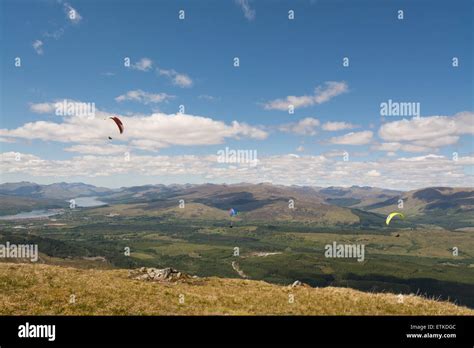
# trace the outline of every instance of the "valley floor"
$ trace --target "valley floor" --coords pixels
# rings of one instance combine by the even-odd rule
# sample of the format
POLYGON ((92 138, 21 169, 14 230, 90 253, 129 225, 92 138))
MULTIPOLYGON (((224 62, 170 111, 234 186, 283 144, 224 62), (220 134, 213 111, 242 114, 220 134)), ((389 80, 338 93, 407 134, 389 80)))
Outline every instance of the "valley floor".
POLYGON ((262 281, 210 277, 193 279, 180 283, 165 283, 147 282, 129 279, 127 270, 89 270, 40 264, 24 264, 0 263, 0 315, 7 315, 474 315, 474 311, 448 302, 436 301, 413 295, 402 295, 383 293, 367 293, 351 289, 334 287, 314 288, 307 286, 290 287, 270 284, 262 281))

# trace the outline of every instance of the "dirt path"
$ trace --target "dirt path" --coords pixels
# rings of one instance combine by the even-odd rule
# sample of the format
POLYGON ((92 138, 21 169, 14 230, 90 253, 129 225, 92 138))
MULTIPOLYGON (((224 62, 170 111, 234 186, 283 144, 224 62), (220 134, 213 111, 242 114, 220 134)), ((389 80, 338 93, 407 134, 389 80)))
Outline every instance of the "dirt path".
POLYGON ((233 261, 232 264, 233 269, 243 278, 246 278, 247 280, 248 277, 239 267, 238 263, 235 261, 233 261))

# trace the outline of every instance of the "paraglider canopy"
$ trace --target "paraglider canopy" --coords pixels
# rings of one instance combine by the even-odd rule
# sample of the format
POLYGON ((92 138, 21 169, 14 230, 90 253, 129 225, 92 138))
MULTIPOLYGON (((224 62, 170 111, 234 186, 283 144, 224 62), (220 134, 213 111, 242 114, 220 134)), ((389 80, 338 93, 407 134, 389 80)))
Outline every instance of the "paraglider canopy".
POLYGON ((123 123, 122 122, 118 117, 114 116, 109 118, 112 119, 116 124, 119 129, 121 135, 123 133, 124 129, 123 123))
POLYGON ((386 219, 386 225, 389 225, 390 223, 390 222, 394 216, 400 216, 401 219, 404 219, 405 218, 403 214, 398 212, 393 212, 389 214, 386 219))
POLYGON ((233 208, 232 208, 230 209, 229 209, 228 213, 231 219, 230 224, 230 228, 232 228, 233 227, 232 218, 233 217, 237 215, 237 211, 233 208))

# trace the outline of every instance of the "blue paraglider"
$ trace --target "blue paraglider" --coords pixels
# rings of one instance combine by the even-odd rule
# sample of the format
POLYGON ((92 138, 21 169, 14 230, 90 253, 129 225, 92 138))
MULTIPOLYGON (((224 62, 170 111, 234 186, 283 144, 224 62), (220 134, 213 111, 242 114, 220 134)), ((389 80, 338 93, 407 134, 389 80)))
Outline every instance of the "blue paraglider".
POLYGON ((233 226, 233 223, 232 218, 237 215, 237 211, 233 208, 230 208, 228 212, 231 219, 230 224, 230 228, 234 227, 233 226))

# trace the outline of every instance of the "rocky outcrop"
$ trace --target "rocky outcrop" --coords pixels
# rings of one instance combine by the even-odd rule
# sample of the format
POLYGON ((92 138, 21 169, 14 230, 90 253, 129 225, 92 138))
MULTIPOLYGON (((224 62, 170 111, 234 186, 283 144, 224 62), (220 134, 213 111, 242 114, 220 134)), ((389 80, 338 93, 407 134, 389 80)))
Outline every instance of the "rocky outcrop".
POLYGON ((295 281, 295 282, 288 286, 289 288, 302 287, 310 287, 309 285, 298 280, 295 281))
POLYGON ((175 269, 169 267, 163 269, 142 267, 141 268, 129 271, 129 277, 133 279, 145 281, 171 282, 176 282, 192 278, 190 275, 180 272, 175 269))

